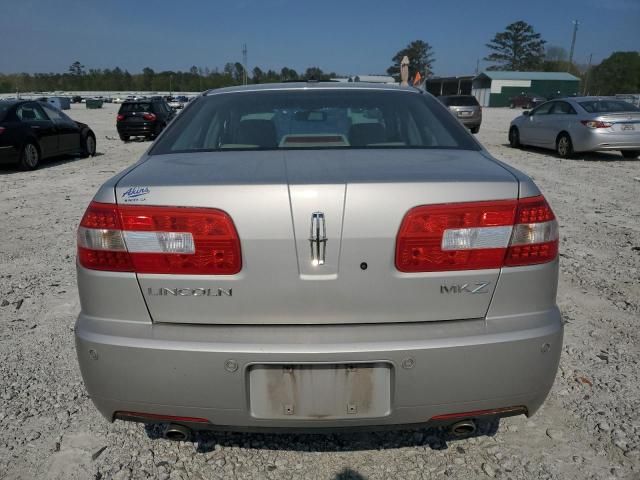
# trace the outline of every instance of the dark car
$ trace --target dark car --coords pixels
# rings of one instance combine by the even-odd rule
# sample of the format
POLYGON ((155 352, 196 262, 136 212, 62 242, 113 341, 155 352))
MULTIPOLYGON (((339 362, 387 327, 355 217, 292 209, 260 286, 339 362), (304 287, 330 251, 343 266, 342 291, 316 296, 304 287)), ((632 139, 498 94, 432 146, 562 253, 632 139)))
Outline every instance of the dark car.
POLYGON ((446 106, 447 106, 454 116, 475 134, 479 132, 480 127, 482 120, 482 109, 475 97, 471 95, 453 95, 449 96, 441 96, 437 99, 446 106))
POLYGON ((126 101, 121 104, 117 117, 117 129, 121 140, 128 141, 130 137, 139 136, 150 138, 155 138, 172 119, 176 115, 173 110, 162 97, 154 97, 150 99, 144 99, 132 101, 126 101))
POLYGON ((43 159, 67 154, 78 155, 85 157, 96 155, 96 138, 94 133, 86 124, 74 121, 61 111, 49 104, 36 101, 0 101, 0 163, 17 163, 23 170, 35 170, 43 159))
POLYGON ((533 94, 522 94, 509 98, 509 104, 510 108, 518 108, 531 109, 547 101, 547 98, 539 95, 533 94))

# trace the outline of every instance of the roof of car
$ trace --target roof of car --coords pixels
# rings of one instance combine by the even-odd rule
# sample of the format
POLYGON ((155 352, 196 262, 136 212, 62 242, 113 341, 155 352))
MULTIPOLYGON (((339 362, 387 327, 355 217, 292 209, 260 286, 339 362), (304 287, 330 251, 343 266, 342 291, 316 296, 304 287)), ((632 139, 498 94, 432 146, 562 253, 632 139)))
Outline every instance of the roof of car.
POLYGON ((488 70, 479 74, 477 78, 483 76, 489 77, 494 80, 567 80, 578 81, 578 78, 566 72, 532 72, 510 71, 494 71, 488 70))
POLYGON ((421 93, 421 90, 411 87, 406 87, 398 85, 360 82, 353 82, 349 83, 343 82, 291 82, 289 83, 279 83, 257 84, 252 85, 228 87, 210 90, 203 94, 208 96, 227 93, 265 91, 290 90, 344 90, 348 89, 359 90, 403 91, 401 92, 421 93))
POLYGON ((8 105, 13 106, 24 103, 37 101, 36 100, 24 99, 14 99, 6 100, 0 99, 0 101, 2 101, 4 105, 8 105))

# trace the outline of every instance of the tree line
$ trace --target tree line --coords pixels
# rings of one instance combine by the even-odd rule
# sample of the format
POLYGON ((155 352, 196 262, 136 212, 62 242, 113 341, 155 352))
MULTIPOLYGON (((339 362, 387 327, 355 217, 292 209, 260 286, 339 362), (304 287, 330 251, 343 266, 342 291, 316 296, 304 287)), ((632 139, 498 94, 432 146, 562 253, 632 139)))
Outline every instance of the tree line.
MULTIPOLYGON (((496 33, 486 46, 490 53, 482 59, 489 64, 487 70, 530 71, 559 71, 570 72, 581 79, 586 91, 599 95, 608 95, 616 93, 640 93, 640 52, 616 52, 596 66, 575 64, 569 61, 566 50, 562 47, 549 45, 531 25, 521 20, 507 25, 504 31, 496 33)), ((193 66, 187 71, 156 71, 146 66, 141 73, 131 73, 118 67, 111 69, 87 69, 78 60, 71 65, 66 73, 0 74, 0 94, 21 91, 196 91, 243 84, 245 75, 244 66, 238 62, 226 64, 222 70, 193 66)), ((405 55, 409 58, 409 78, 414 79, 419 72, 421 78, 430 78, 434 72, 435 55, 433 47, 425 40, 414 40, 392 57, 392 64, 386 71, 398 81, 400 77, 400 64, 405 55)), ((267 83, 313 79, 321 81, 336 77, 336 72, 327 73, 318 67, 310 67, 300 73, 293 69, 284 67, 278 71, 270 69, 264 70, 257 66, 245 73, 249 83, 267 83)))
MULTIPOLYGON (((198 91, 242 84, 244 79, 244 66, 240 63, 227 63, 222 70, 193 66, 187 71, 155 71, 147 66, 139 73, 132 73, 118 67, 111 69, 88 69, 80 62, 76 60, 65 73, 36 73, 0 74, 0 93, 30 92, 41 91, 198 91)), ((310 67, 299 73, 295 69, 284 67, 278 71, 270 69, 264 70, 257 66, 246 74, 250 83, 269 83, 300 80, 327 80, 336 76, 334 72, 325 72, 317 66, 310 67)))
MULTIPOLYGON (((547 44, 540 33, 536 32, 533 26, 523 21, 518 21, 507 25, 504 31, 496 33, 486 45, 489 54, 482 59, 489 64, 486 70, 527 71, 568 72, 581 79, 584 92, 596 95, 612 95, 618 93, 640 93, 640 52, 614 52, 599 64, 594 66, 574 63, 568 59, 567 51, 562 47, 547 44)), ((433 77, 433 66, 435 62, 435 54, 432 46, 424 40, 416 40, 397 52, 392 59, 393 64, 387 69, 387 73, 399 80, 400 62, 405 55, 409 58, 409 78, 413 80, 419 72, 422 78, 433 77)))

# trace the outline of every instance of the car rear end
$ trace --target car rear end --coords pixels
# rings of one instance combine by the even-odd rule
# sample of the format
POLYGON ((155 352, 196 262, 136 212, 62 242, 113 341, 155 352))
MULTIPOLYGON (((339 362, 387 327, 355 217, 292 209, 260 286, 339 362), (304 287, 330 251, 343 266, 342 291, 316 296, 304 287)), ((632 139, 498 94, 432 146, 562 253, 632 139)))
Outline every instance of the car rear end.
POLYGON ((0 100, 0 164, 15 163, 19 161, 20 157, 21 147, 24 135, 20 124, 17 118, 10 113, 14 109, 15 101, 0 100))
POLYGON ((575 151, 596 151, 617 150, 625 153, 629 153, 636 158, 640 153, 640 109, 630 103, 613 98, 588 98, 572 99, 572 104, 579 114, 571 134, 573 145, 575 151))
MULTIPOLYGON (((78 283, 82 309, 75 329, 80 369, 93 402, 106 418, 171 423, 192 429, 308 430, 465 423, 488 417, 535 413, 554 382, 562 344, 562 325, 556 304, 558 231, 553 212, 529 178, 491 158, 436 101, 417 92, 390 88, 305 90, 288 86, 272 92, 233 91, 201 97, 167 131, 139 163, 103 185, 82 219, 78 233, 78 283), (318 108, 342 96, 350 102, 362 97, 362 106, 345 108, 351 119, 367 124, 377 116, 376 101, 401 113, 427 101, 433 123, 440 122, 462 147, 397 148, 373 138, 366 148, 309 148, 309 142, 329 142, 320 124, 336 114, 334 107, 318 108), (193 137, 199 118, 214 118, 235 102, 242 103, 246 131, 206 149, 193 137), (266 110, 276 114, 268 120, 287 127, 301 148, 286 148, 287 134, 272 147, 256 148, 264 138, 266 110), (303 113, 277 122, 299 100, 303 113), (298 119, 306 129, 303 134, 290 125, 298 119), (258 109, 274 100, 279 108, 258 109)), ((363 130, 380 131, 369 125, 347 135, 354 143, 363 130)))
POLYGON ((482 123, 482 109, 475 97, 471 95, 457 95, 451 96, 441 97, 442 103, 447 106, 456 117, 461 122, 474 133, 477 133, 482 123))
POLYGON ((158 118, 153 109, 152 101, 127 101, 122 103, 117 114, 116 125, 119 135, 128 137, 137 136, 151 137, 158 132, 158 118))

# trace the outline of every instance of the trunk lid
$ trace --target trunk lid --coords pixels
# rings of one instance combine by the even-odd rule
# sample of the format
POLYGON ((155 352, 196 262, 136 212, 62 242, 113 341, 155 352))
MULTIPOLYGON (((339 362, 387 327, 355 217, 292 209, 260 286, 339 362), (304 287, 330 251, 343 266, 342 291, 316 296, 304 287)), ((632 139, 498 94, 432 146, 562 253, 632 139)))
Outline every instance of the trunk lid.
POLYGON ((480 318, 486 314, 500 269, 455 272, 403 273, 395 268, 396 235, 406 211, 418 205, 518 198, 518 180, 503 167, 476 151, 442 150, 368 150, 314 150, 172 154, 153 156, 128 173, 116 186, 117 202, 154 205, 208 207, 224 210, 234 221, 241 241, 243 266, 239 275, 213 276, 138 274, 139 284, 154 322, 209 324, 322 324, 412 322, 480 318), (461 285, 476 286, 487 283, 475 294, 450 288, 461 285))
POLYGON ((621 112, 617 113, 610 113, 602 114, 596 118, 600 121, 607 122, 614 124, 610 128, 611 131, 621 134, 631 135, 633 136, 640 135, 640 112, 621 112))

